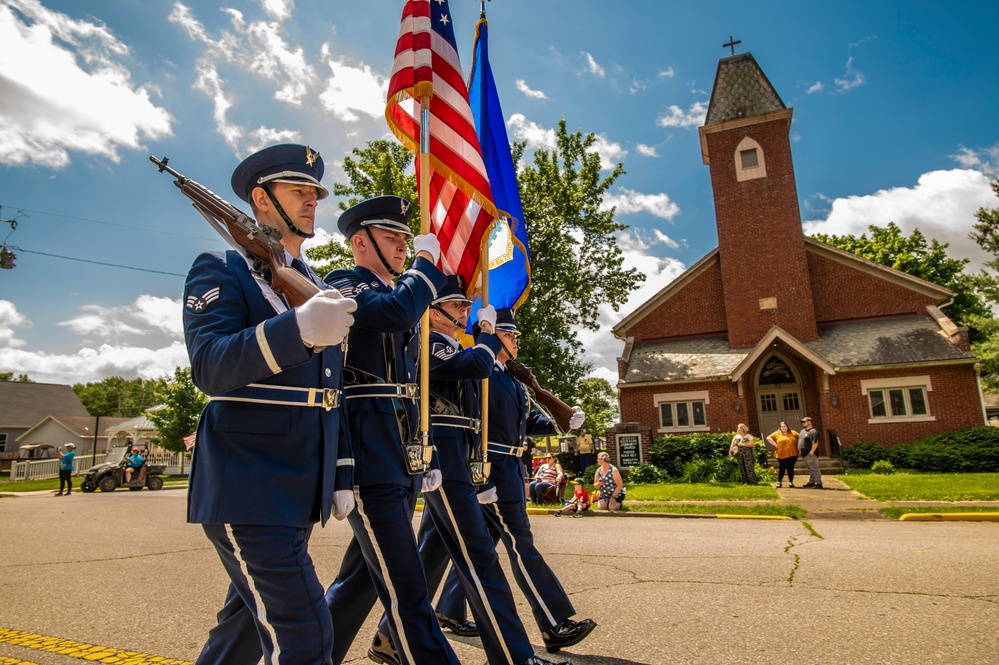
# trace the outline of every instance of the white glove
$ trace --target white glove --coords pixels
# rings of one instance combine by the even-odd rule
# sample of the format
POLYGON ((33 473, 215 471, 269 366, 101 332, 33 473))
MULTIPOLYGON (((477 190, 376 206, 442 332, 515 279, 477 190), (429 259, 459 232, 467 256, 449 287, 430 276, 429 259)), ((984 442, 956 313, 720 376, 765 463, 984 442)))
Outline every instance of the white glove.
POLYGON ((498 499, 497 491, 495 487, 490 487, 490 488, 477 494, 477 499, 480 504, 488 504, 496 502, 498 499))
POLYGON ((580 406, 575 406, 569 420, 569 429, 574 430, 580 427, 584 422, 586 417, 580 406))
POLYGON ((338 490, 334 492, 333 515, 337 520, 342 520, 347 517, 350 512, 355 508, 355 498, 352 490, 338 490))
POLYGON ((413 244, 414 252, 417 256, 421 252, 428 252, 431 256, 431 260, 435 265, 439 259, 440 251, 440 244, 435 234, 431 233, 430 234, 418 235, 413 239, 413 244))
POLYGON ((335 289, 328 289, 316 294, 305 303, 295 309, 296 317, 303 343, 310 347, 319 347, 334 346, 340 344, 346 336, 353 321, 352 311, 356 310, 357 304, 354 300, 345 298, 335 289))
POLYGON ((495 308, 491 305, 489 305, 480 309, 477 316, 481 329, 485 332, 490 333, 494 333, 497 314, 495 308), (486 329, 483 324, 489 323, 489 329, 486 329))
POLYGON ((422 493, 431 492, 437 490, 440 486, 442 482, 442 475, 440 469, 433 469, 424 473, 422 481, 422 493))

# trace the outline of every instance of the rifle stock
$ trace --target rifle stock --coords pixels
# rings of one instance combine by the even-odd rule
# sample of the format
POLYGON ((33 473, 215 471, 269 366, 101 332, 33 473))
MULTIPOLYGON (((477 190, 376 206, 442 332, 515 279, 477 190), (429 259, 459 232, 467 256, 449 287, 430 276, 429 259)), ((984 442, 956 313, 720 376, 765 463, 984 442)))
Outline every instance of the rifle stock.
POLYGON ((555 395, 541 387, 530 368, 510 358, 506 365, 511 374, 532 390, 538 403, 542 405, 551 415, 562 432, 570 431, 569 422, 573 412, 573 408, 565 403, 555 395))
POLYGON ((185 176, 168 166, 169 158, 164 157, 161 161, 150 155, 149 160, 158 166, 160 172, 167 172, 175 178, 174 183, 187 198, 191 200, 194 207, 225 239, 244 255, 260 261, 269 268, 271 275, 270 285, 273 290, 283 296, 290 307, 296 307, 303 304, 322 289, 286 263, 284 249, 280 242, 281 234, 277 229, 259 225, 250 217, 199 183, 185 176))

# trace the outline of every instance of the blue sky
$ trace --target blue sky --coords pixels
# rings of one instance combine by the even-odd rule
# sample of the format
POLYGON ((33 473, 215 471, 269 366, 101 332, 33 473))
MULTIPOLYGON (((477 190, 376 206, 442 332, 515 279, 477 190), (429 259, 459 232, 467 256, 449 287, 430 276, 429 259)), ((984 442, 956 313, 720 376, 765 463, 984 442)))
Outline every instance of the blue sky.
MULTIPOLYGON (((188 363, 180 329, 183 276, 197 252, 227 247, 146 158, 167 155, 176 168, 233 201, 228 178, 238 160, 261 146, 286 141, 307 143, 324 154, 327 184, 343 178, 339 163, 352 148, 389 135, 383 117, 385 91, 401 15, 402 0, 222 0, 221 4, 164 0, 0 0, 0 220, 17 219, 18 227, 0 223, 0 240, 17 249, 17 268, 0 272, 0 370, 26 373, 39 382, 89 382, 113 375, 153 378, 188 363)), ((794 115, 791 133, 802 219, 808 232, 856 233, 891 220, 951 244, 951 253, 980 263, 984 257, 967 237, 977 207, 998 205, 988 183, 999 175, 999 131, 993 118, 999 105, 999 54, 992 31, 999 22, 999 4, 983 2, 797 2, 715 2, 705 6, 649 0, 610 3, 591 0, 495 0, 487 3, 492 63, 511 137, 546 148, 561 117, 571 130, 594 132, 605 164, 623 163, 627 172, 611 193, 620 220, 632 227, 618 238, 629 263, 649 275, 647 283, 618 314, 605 307, 599 333, 581 333, 598 375, 612 379, 622 344, 611 337, 609 327, 716 246, 716 234, 708 168, 701 163, 698 138, 719 58, 730 35, 742 41, 736 52, 751 51, 794 115)), ((462 66, 469 67, 478 0, 450 0, 462 66)), ((319 212, 320 240, 335 233, 336 206, 327 201, 319 212)))

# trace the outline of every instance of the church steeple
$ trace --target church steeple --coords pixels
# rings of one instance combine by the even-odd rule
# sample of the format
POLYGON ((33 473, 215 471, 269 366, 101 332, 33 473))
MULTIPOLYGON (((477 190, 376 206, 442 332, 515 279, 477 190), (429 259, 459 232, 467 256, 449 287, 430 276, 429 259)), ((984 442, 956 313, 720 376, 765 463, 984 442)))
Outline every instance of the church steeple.
POLYGON ((789 138, 792 113, 749 52, 720 59, 704 125, 699 129, 703 160, 710 168, 719 241, 719 254, 730 346, 738 348, 752 346, 775 324, 804 342, 817 339, 815 313, 801 223, 789 138))

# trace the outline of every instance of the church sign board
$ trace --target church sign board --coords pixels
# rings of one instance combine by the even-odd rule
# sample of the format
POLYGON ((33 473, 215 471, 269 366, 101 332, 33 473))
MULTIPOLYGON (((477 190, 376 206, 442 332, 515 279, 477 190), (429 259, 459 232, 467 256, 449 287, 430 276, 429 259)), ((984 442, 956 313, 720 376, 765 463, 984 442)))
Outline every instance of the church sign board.
POLYGON ((619 468, 627 468, 638 466, 641 462, 641 434, 617 434, 618 458, 619 468))

